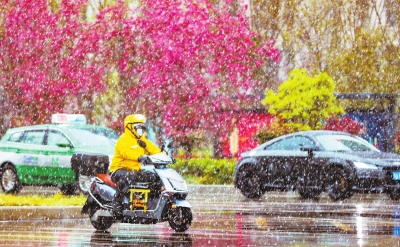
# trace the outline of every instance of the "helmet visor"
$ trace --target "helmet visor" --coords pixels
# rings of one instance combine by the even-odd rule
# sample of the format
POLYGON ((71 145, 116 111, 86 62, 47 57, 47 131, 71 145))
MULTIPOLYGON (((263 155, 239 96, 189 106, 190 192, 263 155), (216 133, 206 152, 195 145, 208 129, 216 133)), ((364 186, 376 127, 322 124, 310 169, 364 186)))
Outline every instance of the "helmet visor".
POLYGON ((147 129, 146 126, 142 123, 135 123, 137 124, 133 124, 134 129, 137 131, 137 130, 142 129, 144 131, 148 130, 147 129))
POLYGON ((135 131, 139 136, 139 137, 143 136, 144 132, 146 131, 146 127, 145 125, 141 123, 136 123, 138 124, 133 124, 135 131))
POLYGON ((145 125, 142 123, 135 123, 137 124, 133 124, 134 128, 136 132, 139 136, 142 136, 147 129, 145 125))

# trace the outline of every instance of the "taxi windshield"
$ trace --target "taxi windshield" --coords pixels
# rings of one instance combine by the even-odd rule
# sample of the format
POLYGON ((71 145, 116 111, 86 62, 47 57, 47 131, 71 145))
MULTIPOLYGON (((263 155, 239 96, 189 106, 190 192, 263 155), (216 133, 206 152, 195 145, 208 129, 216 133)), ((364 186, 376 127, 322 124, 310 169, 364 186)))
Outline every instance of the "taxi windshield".
POLYGON ((86 146, 111 146, 113 147, 115 143, 115 140, 107 138, 106 136, 100 134, 96 134, 89 130, 81 129, 69 129, 69 131, 76 140, 78 141, 79 145, 86 146))

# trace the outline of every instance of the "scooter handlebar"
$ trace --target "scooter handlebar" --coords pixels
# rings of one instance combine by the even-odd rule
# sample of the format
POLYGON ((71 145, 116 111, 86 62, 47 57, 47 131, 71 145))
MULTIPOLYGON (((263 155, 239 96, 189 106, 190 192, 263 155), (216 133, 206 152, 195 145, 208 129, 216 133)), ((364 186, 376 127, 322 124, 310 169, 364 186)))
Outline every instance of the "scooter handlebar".
POLYGON ((141 156, 138 158, 138 160, 141 164, 142 163, 151 163, 151 160, 149 156, 145 155, 141 156))

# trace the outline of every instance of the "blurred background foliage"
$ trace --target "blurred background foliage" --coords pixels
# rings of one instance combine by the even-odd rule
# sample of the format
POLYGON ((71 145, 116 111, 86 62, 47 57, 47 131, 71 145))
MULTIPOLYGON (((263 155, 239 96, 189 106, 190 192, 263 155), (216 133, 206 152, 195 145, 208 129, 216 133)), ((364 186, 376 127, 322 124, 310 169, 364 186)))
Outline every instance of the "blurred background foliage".
POLYGON ((233 175, 234 167, 236 163, 236 159, 215 159, 208 157, 210 158, 200 158, 182 159, 178 158, 176 163, 169 166, 173 169, 177 170, 189 184, 202 184, 211 185, 215 184, 224 185, 231 185, 233 180, 233 175))
POLYGON ((83 194, 71 196, 62 195, 61 193, 57 193, 50 195, 39 194, 33 195, 20 195, 6 194, 2 194, 0 198, 0 206, 83 206, 87 198, 83 194))
POLYGON ((319 0, 254 0, 251 7, 252 19, 252 27, 263 36, 276 40, 281 52, 281 69, 287 72, 295 68, 305 67, 313 76, 320 72, 325 72, 332 77, 337 84, 337 92, 343 92, 360 93, 364 92, 375 93, 399 93, 399 75, 398 71, 400 60, 399 33, 400 23, 400 2, 396 0, 379 1, 373 0, 339 0, 335 1, 319 0))

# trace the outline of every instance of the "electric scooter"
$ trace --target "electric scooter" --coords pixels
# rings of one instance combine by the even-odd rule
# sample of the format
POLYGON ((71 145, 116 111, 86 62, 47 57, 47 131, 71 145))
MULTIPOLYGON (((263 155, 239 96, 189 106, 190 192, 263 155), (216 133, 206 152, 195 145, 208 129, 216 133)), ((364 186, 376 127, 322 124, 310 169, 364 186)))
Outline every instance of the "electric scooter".
MULTIPOLYGON (((148 156, 148 159, 142 162, 142 173, 148 176, 143 177, 152 178, 147 181, 141 181, 131 185, 128 193, 125 197, 122 204, 123 206, 122 214, 114 211, 112 205, 117 186, 111 179, 110 175, 106 174, 97 174, 91 185, 86 202, 82 209, 82 214, 88 214, 93 227, 98 230, 107 230, 113 223, 152 224, 160 222, 168 221, 171 228, 178 232, 184 232, 190 227, 192 220, 191 204, 186 199, 188 192, 187 184, 183 178, 174 170, 166 166, 173 163, 176 160, 165 151, 165 143, 162 147, 163 152, 158 154, 148 156)), ((171 148, 173 143, 170 143, 167 148, 171 148)))

